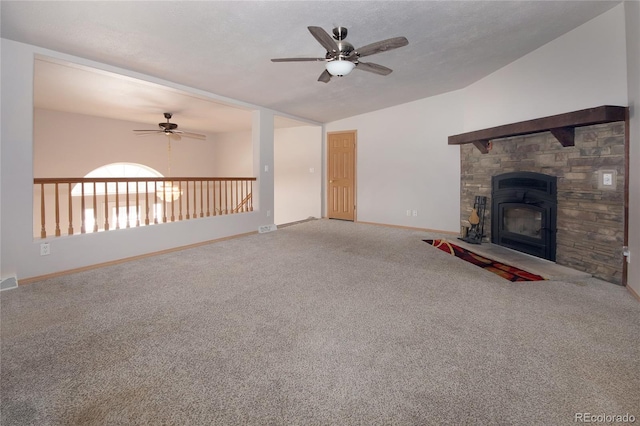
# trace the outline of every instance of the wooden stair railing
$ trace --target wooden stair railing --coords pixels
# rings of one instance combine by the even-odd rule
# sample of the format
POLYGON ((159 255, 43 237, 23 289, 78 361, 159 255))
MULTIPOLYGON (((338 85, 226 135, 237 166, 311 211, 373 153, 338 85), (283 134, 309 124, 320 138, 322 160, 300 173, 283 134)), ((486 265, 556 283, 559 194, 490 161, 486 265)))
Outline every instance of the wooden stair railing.
POLYGON ((249 194, 237 205, 235 209, 232 210, 233 213, 244 212, 245 212, 245 207, 251 198, 251 194, 249 194))
POLYGON ((45 238, 52 234, 57 237, 62 235, 61 224, 66 224, 67 235, 81 234, 116 229, 135 227, 221 215, 234 214, 253 211, 252 197, 254 177, 187 177, 153 178, 34 178, 34 199, 36 206, 33 212, 39 211, 40 215, 34 214, 34 229, 38 229, 40 238, 45 238))

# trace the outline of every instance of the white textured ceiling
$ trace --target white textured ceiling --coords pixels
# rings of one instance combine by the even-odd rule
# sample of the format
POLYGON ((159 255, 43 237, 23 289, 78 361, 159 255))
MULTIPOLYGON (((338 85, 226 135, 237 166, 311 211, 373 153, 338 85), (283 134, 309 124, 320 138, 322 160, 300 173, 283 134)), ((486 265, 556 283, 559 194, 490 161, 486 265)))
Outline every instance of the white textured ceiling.
POLYGON ((178 123, 181 130, 215 133, 244 131, 251 128, 251 110, 234 107, 163 86, 112 73, 44 58, 36 58, 34 74, 34 106, 38 108, 69 112, 147 124, 147 127, 137 126, 143 129, 157 129, 155 124, 166 121, 163 114, 167 112, 174 114, 170 122, 178 123))
MULTIPOLYGON (((317 122, 327 122, 463 88, 615 6, 619 1, 302 1, 98 2, 57 2, 1 1, 1 37, 47 48, 135 71, 317 122), (329 33, 334 26, 346 26, 350 32, 347 38, 356 48, 386 38, 404 36, 409 39, 409 46, 368 57, 367 61, 390 67, 395 71, 385 77, 357 70, 344 78, 334 78, 328 85, 316 81, 323 68, 322 62, 271 63, 270 58, 323 56, 325 51, 306 29, 310 25, 324 27, 329 33)), ((152 86, 132 88, 129 80, 120 78, 110 83, 108 92, 122 93, 119 103, 106 94, 103 104, 92 106, 98 115, 128 105, 130 121, 140 121, 131 114, 149 114, 149 123, 163 122, 160 111, 169 107, 163 104, 171 101, 171 90, 156 94, 152 86)), ((200 129, 202 98, 172 100, 181 128, 200 129)), ((56 96, 62 104, 65 96, 72 96, 71 105, 81 96, 72 81, 56 96)), ((248 114, 243 110, 214 111, 227 122, 235 120, 233 113, 248 114)), ((49 84, 63 84, 48 76, 49 84)))

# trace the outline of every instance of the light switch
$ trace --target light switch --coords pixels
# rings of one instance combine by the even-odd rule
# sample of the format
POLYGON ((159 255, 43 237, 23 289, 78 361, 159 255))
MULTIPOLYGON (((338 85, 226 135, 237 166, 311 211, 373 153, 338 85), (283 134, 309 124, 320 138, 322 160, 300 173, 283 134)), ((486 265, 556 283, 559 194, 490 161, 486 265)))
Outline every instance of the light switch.
POLYGON ((613 184, 613 177, 612 173, 603 173, 602 178, 603 176, 603 185, 608 186, 612 186, 613 184))

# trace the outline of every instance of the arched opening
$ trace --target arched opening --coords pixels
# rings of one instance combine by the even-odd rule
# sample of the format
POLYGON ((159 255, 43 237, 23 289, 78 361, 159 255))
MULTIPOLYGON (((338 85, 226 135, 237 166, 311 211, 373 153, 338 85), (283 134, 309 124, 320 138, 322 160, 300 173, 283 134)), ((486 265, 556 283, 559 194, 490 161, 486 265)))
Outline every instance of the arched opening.
MULTIPOLYGON (((150 167, 141 164, 129 163, 111 163, 95 169, 84 176, 86 178, 111 177, 124 178, 164 177, 162 174, 150 167)), ((116 194, 116 189, 119 194, 126 193, 128 184, 130 193, 141 192, 153 192, 153 188, 146 189, 144 183, 124 182, 117 183, 111 182, 106 185, 106 193, 104 185, 95 188, 95 195, 116 194)), ((82 193, 82 188, 80 184, 76 184, 72 190, 72 196, 80 196, 82 193)), ((93 187, 89 185, 85 185, 84 195, 94 195, 93 187)))
MULTIPOLYGON (((98 228, 97 224, 105 223, 106 218, 109 223, 116 224, 120 228, 139 226, 145 224, 141 219, 142 213, 140 203, 133 198, 143 193, 154 194, 153 200, 155 201, 156 184, 144 182, 107 182, 101 185, 83 184, 76 184, 71 191, 72 197, 93 197, 113 195, 132 194, 129 205, 122 202, 110 201, 106 196, 102 207, 96 209, 91 205, 85 207, 84 212, 86 231, 91 232, 98 228)), ((95 169, 84 176, 86 178, 160 178, 164 177, 161 173, 150 167, 141 164, 120 162, 108 164, 95 169)), ((153 217, 162 217, 163 203, 154 203, 148 206, 153 212, 153 217)))

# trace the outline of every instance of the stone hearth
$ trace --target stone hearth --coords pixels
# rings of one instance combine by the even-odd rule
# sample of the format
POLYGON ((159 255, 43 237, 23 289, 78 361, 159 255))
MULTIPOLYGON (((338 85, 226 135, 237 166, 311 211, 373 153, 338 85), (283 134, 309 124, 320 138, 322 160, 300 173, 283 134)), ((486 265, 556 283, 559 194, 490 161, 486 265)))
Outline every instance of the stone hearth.
MULTIPOLYGON (((622 284, 624 228, 625 136, 625 125, 623 121, 575 128, 575 146, 563 147, 550 132, 492 140, 489 152, 483 155, 473 144, 461 145, 461 221, 466 221, 470 215, 475 196, 487 196, 487 205, 491 204, 491 177, 505 173, 520 171, 535 172, 557 177, 557 224, 556 263, 591 274, 596 277, 618 284, 622 284), (605 189, 598 186, 601 171, 615 171, 615 186, 605 189)), ((487 207, 485 225, 485 241, 491 241, 491 209, 487 207)))

